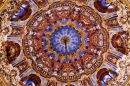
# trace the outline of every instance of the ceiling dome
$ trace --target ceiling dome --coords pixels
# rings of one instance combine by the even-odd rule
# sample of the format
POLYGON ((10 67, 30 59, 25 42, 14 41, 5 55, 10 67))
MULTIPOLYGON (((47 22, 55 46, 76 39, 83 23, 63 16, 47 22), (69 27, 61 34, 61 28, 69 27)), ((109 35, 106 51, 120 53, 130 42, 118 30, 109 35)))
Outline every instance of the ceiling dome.
MULTIPOLYGON (((10 1, 10 6, 15 3, 16 9, 8 12, 9 18, 5 19, 10 22, 8 26, 6 24, 2 24, 2 30, 4 34, 8 33, 7 37, 6 42, 2 44, 4 48, 5 54, 5 60, 6 64, 10 64, 18 70, 19 84, 29 86, 51 86, 49 85, 56 86, 105 86, 115 82, 119 77, 117 70, 117 65, 123 65, 117 63, 125 56, 123 55, 128 55, 129 51, 127 43, 128 36, 128 32, 123 29, 125 24, 129 18, 127 17, 120 21, 118 14, 119 7, 115 4, 111 3, 106 0, 45 0, 32 0, 24 1, 26 0, 19 1, 15 1, 10 1)), ((125 3, 129 3, 125 1, 125 3)))

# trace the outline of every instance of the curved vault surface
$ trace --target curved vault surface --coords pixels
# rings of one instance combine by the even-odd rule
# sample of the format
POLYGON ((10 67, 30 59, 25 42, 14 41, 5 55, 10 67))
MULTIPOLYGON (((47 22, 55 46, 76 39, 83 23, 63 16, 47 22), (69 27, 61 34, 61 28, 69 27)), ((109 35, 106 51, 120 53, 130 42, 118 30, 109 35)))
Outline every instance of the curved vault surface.
MULTIPOLYGON (((71 0, 61 1, 47 1, 41 0, 41 2, 39 0, 21 1, 20 3, 13 1, 9 3, 17 3, 18 5, 17 9, 11 13, 10 18, 9 16, 10 26, 4 28, 5 32, 10 31, 4 44, 4 48, 6 59, 5 57, 5 62, 11 65, 17 69, 11 72, 12 73, 17 75, 16 70, 19 74, 20 81, 19 82, 20 85, 33 86, 45 86, 43 85, 52 86, 50 85, 57 86, 105 86, 111 83, 116 82, 118 75, 117 68, 117 62, 122 59, 124 55, 128 55, 129 50, 128 49, 127 41, 128 37, 128 33, 120 23, 118 19, 118 15, 116 12, 120 9, 115 5, 110 3, 103 0, 88 1, 82 0, 75 1, 71 0)), ((125 0, 127 5, 128 2, 125 0)), ((126 21, 120 20, 124 22, 126 21)))

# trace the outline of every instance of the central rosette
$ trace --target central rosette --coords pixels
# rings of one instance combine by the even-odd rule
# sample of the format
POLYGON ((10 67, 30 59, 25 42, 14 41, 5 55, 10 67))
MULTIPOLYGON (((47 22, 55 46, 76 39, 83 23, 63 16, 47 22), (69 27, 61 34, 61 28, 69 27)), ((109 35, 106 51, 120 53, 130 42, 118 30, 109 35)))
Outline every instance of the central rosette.
POLYGON ((50 43, 54 51, 58 53, 58 54, 65 55, 67 54, 68 55, 72 54, 78 50, 81 43, 81 37, 77 30, 74 30, 76 29, 69 26, 62 26, 60 27, 52 33, 50 41, 50 43), (66 44, 66 48, 65 50, 65 46, 66 44))
POLYGON ((75 61, 79 59, 80 58, 82 58, 88 48, 89 44, 89 40, 88 33, 87 29, 82 25, 83 24, 79 22, 71 19, 65 19, 67 18, 59 20, 58 20, 48 25, 48 26, 44 31, 42 37, 42 46, 44 51, 49 58, 58 62, 61 62, 66 63, 66 58, 65 60, 66 55, 67 55, 69 62, 75 61))
POLYGON ((70 41, 69 37, 65 36, 64 37, 63 36, 61 40, 62 44, 67 45, 70 41))

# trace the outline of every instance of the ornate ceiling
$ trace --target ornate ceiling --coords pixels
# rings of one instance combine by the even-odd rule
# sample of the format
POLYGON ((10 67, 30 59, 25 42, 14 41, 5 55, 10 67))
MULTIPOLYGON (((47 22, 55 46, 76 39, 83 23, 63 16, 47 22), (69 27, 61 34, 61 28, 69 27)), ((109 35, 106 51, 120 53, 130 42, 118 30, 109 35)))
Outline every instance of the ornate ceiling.
POLYGON ((129 0, 80 0, 1 0, 0 3, 0 29, 1 32, 0 35, 0 86, 129 86, 130 72, 129 73, 130 65, 130 56, 129 52, 130 44, 129 40, 130 18, 130 10, 129 0))

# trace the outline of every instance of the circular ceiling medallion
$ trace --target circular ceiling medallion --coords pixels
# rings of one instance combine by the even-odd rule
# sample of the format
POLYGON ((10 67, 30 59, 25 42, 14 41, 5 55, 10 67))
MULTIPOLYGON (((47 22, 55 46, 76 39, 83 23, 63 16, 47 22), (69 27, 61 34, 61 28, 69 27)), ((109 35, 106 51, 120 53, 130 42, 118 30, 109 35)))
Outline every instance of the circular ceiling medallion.
POLYGON ((86 51, 88 48, 89 40, 87 31, 82 24, 78 22, 71 19, 61 19, 57 21, 48 26, 45 30, 45 32, 43 32, 42 39, 42 44, 44 51, 48 56, 50 58, 54 60, 61 61, 59 62, 65 63, 66 61, 65 56, 66 58, 66 54, 68 56, 70 61, 72 62, 73 60, 78 58, 79 57, 81 58, 86 52, 86 51), (69 26, 69 22, 71 23, 69 26), (80 56, 75 56, 78 55, 80 56), (73 26, 74 25, 76 26, 73 26))
POLYGON ((32 19, 28 22, 27 27, 29 33, 25 36, 23 40, 24 52, 27 57, 33 61, 33 62, 32 66, 34 70, 40 74, 45 77, 49 77, 54 76, 59 80, 63 82, 66 82, 67 80, 63 78, 62 74, 67 73, 66 69, 69 68, 69 71, 71 71, 77 75, 73 78, 75 79, 70 79, 70 81, 78 80, 82 74, 90 74, 94 72, 102 63, 103 59, 101 53, 107 51, 108 45, 107 38, 108 40, 108 34, 106 30, 102 27, 100 23, 102 22, 101 17, 91 8, 87 6, 77 6, 75 3, 71 2, 57 2, 52 4, 48 10, 49 11, 45 11, 41 10, 36 13, 35 14, 32 19), (46 66, 44 65, 48 66, 47 70, 44 70, 44 67, 40 67, 40 64, 46 66), (81 65, 82 65, 84 69, 81 69, 81 65), (44 62, 40 62, 44 60, 46 61, 44 62), (80 72, 75 72, 78 70, 80 72))
POLYGON ((78 30, 77 32, 74 28, 67 26, 63 26, 59 28, 53 32, 50 40, 50 43, 52 47, 55 52, 62 55, 67 55, 65 54, 69 55, 77 51, 79 47, 81 42, 81 38, 78 32, 78 30))

